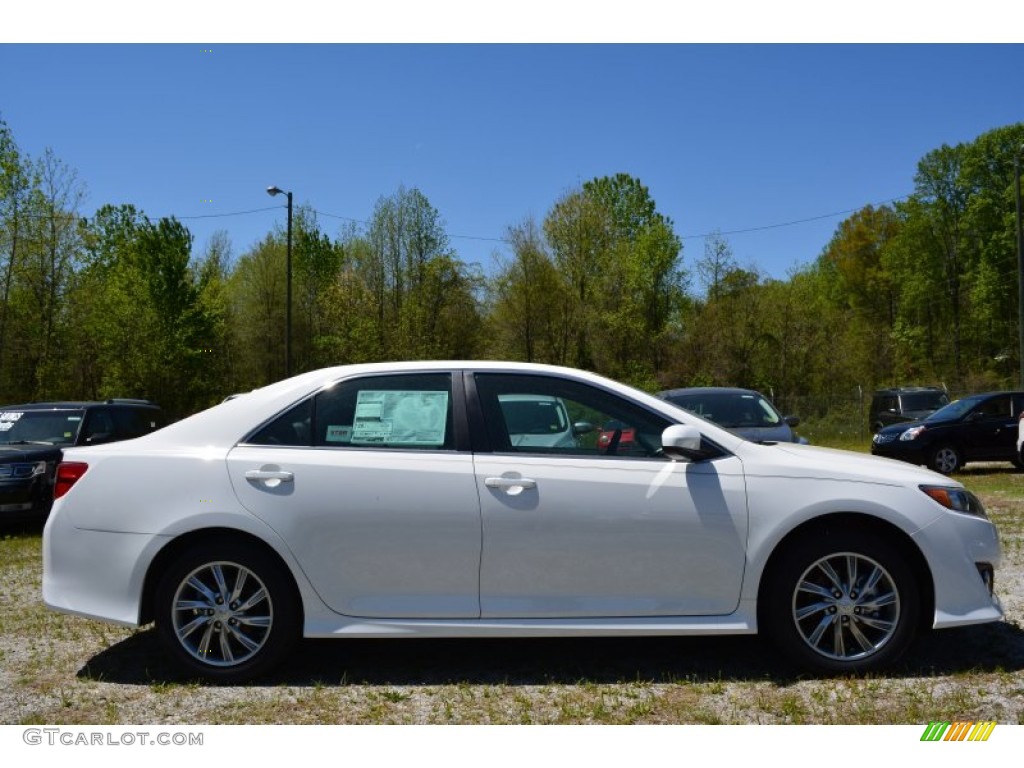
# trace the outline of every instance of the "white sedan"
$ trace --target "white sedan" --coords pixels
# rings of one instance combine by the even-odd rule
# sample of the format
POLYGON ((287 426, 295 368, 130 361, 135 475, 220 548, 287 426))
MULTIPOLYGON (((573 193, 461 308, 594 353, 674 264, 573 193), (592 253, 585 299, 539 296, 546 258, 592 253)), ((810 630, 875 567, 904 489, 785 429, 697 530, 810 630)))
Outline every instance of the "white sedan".
POLYGON ((44 532, 43 598, 54 609, 131 627, 154 621, 165 649, 187 674, 223 682, 250 679, 282 661, 302 638, 767 634, 788 654, 808 669, 851 674, 894 662, 919 630, 999 621, 1003 611, 991 588, 1001 555, 996 531, 977 498, 949 478, 901 462, 801 445, 753 443, 657 398, 587 372, 526 363, 420 362, 344 366, 307 373, 240 396, 137 440, 65 452, 55 485, 56 501, 44 532), (547 428, 572 439, 523 442, 510 427, 522 402, 554 403, 547 428), (619 425, 629 439, 597 439, 607 424, 619 425))

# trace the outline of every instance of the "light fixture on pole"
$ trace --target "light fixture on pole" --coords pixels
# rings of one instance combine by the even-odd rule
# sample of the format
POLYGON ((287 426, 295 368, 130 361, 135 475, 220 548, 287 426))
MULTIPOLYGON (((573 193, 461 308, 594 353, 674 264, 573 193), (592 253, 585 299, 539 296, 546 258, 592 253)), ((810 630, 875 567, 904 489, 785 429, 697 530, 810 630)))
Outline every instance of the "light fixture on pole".
POLYGON ((292 334, 292 232, 293 196, 291 191, 286 192, 275 186, 270 186, 266 190, 269 195, 274 196, 284 193, 287 197, 287 249, 286 272, 286 329, 285 346, 286 368, 286 378, 291 376, 292 370, 291 342, 292 334))

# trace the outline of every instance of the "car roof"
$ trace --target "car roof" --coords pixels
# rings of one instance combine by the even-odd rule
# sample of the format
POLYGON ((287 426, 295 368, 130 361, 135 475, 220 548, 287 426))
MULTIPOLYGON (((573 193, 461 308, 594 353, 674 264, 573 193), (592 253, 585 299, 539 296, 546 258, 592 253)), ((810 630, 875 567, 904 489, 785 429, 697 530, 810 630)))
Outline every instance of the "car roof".
POLYGON ((942 387, 934 386, 906 386, 904 387, 894 387, 878 389, 874 393, 875 395, 884 394, 896 394, 929 391, 946 392, 942 387))
POLYGON ((987 398, 1010 395, 1015 396, 1024 395, 1024 391, 1018 390, 1001 390, 999 391, 994 391, 975 393, 964 395, 956 399, 961 400, 975 398, 987 398))
POLYGON ((112 399, 105 401, 67 401, 35 402, 0 406, 0 411, 32 411, 55 410, 77 410, 99 406, 137 407, 155 409, 160 408, 156 404, 145 400, 112 399))
POLYGON ((679 388, 660 392, 658 396, 663 397, 687 394, 687 395, 722 394, 753 395, 761 395, 755 390, 732 387, 693 387, 689 388, 679 388))
MULTIPOLYGON (((221 403, 133 441, 134 446, 183 445, 198 446, 233 445, 264 423, 279 415, 308 396, 342 379, 354 377, 412 373, 468 371, 517 375, 552 375, 595 385, 643 403, 651 410, 675 420, 680 419, 678 407, 665 400, 594 373, 565 367, 531 363, 493 361, 435 360, 352 364, 325 368, 300 374, 251 391, 221 403)), ((732 433, 711 423, 701 426, 714 441, 729 450, 743 440, 732 433)), ((117 450, 118 442, 106 446, 97 446, 89 450, 117 450)))

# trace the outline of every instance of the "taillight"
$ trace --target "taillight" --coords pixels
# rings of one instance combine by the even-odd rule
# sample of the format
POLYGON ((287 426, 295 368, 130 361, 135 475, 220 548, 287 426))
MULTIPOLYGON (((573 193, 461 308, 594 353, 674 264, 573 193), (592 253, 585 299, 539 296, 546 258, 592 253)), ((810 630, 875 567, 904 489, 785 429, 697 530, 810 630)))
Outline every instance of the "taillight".
POLYGON ((81 462, 62 462, 57 466, 54 489, 54 500, 58 499, 65 495, 80 478, 84 475, 88 468, 88 464, 81 462))

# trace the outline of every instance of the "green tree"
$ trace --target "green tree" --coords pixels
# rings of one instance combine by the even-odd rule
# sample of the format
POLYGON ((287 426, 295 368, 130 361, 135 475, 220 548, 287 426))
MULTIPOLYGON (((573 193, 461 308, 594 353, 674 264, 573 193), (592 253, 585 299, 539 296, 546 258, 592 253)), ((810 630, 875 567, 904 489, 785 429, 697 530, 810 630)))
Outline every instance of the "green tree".
POLYGON ((47 399, 60 396, 65 384, 61 376, 65 337, 63 332, 67 315, 66 297, 83 252, 78 211, 85 190, 75 173, 49 149, 32 166, 30 190, 27 197, 28 215, 23 259, 19 257, 20 274, 17 279, 23 289, 20 326, 17 332, 22 351, 19 362, 22 388, 28 390, 32 399, 47 399))
POLYGON ((502 264, 488 285, 491 301, 489 320, 491 345, 490 352, 493 356, 523 361, 565 364, 568 345, 568 330, 562 310, 566 305, 568 287, 561 277, 546 250, 542 234, 534 219, 528 219, 518 225, 509 228, 508 236, 513 252, 512 260, 502 264))
POLYGON ((453 252, 438 212, 420 190, 400 188, 394 196, 378 199, 365 238, 369 247, 360 251, 356 265, 375 303, 379 354, 387 358, 418 359, 442 356, 457 351, 465 353, 476 348, 480 320, 475 295, 478 282, 453 252))
POLYGON ((230 339, 231 359, 235 367, 234 378, 240 389, 253 389, 283 378, 285 374, 285 339, 286 317, 285 302, 286 244, 279 233, 271 233, 240 257, 228 279, 227 291, 233 324, 229 333, 230 339))
POLYGON ((30 171, 17 146, 12 133, 6 124, 0 119, 0 398, 20 399, 11 373, 13 356, 10 347, 10 327, 12 316, 12 303, 16 289, 16 279, 25 258, 25 223, 27 199, 30 189, 30 171))
POLYGON ((668 330, 685 297, 686 279, 680 263, 681 244, 669 219, 658 212, 648 189, 637 179, 626 174, 592 179, 559 200, 545 219, 544 228, 554 264, 567 287, 562 315, 572 341, 568 362, 582 368, 595 368, 638 384, 651 385, 655 373, 664 365, 668 330))

